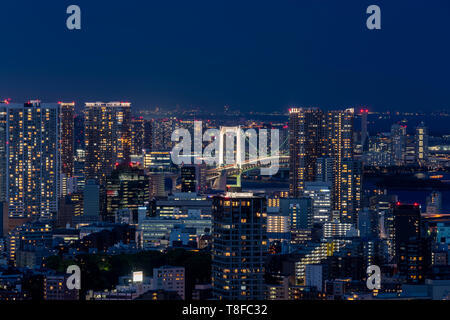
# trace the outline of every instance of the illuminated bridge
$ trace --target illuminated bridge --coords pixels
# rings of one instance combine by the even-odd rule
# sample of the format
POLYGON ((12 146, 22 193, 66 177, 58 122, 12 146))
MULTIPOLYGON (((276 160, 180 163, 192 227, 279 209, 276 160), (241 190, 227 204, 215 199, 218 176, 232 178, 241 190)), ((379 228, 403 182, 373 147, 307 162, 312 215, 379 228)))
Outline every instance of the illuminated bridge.
POLYGON ((227 179, 230 177, 236 179, 236 184, 232 187, 241 187, 241 175, 254 170, 268 169, 278 166, 275 170, 275 174, 280 170, 289 168, 289 156, 284 154, 280 154, 279 150, 281 150, 284 145, 288 143, 287 138, 279 144, 278 150, 269 155, 254 157, 249 157, 249 150, 257 151, 255 140, 247 136, 244 140, 236 139, 233 148, 233 154, 231 155, 234 160, 232 164, 226 164, 226 142, 231 141, 224 138, 225 135, 237 137, 242 131, 240 127, 221 127, 220 138, 219 142, 220 146, 219 151, 219 162, 216 167, 208 169, 206 173, 207 179, 211 186, 220 190, 225 190, 227 185, 227 179), (248 150, 244 149, 247 144, 249 146, 248 150), (246 152, 242 153, 243 149, 246 152))

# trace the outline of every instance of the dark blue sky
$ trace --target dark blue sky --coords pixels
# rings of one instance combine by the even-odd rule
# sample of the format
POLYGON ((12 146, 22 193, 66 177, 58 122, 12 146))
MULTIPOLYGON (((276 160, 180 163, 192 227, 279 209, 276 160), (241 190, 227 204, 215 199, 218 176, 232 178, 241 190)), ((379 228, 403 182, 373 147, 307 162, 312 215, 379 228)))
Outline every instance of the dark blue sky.
POLYGON ((73 100, 80 102, 91 100, 131 100, 136 108, 160 106, 191 105, 207 108, 219 108, 226 104, 242 110, 284 110, 290 105, 313 105, 325 108, 367 105, 376 110, 413 110, 450 109, 450 1, 446 0, 245 0, 130 0, 124 1, 64 0, 9 0, 0 2, 0 98, 11 98, 17 102, 37 97, 45 101, 73 100), (382 31, 368 31, 365 25, 366 7, 371 4, 380 5, 382 12, 382 31), (65 26, 67 5, 78 4, 82 11, 82 31, 68 31, 65 26))

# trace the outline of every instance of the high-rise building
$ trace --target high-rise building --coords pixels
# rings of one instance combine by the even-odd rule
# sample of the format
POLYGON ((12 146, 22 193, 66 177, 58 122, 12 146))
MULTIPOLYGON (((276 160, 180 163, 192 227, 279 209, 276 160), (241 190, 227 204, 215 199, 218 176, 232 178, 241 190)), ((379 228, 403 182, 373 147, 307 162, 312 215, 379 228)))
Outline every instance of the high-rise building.
POLYGON ((361 118, 361 146, 363 151, 369 150, 368 149, 368 130, 367 119, 369 111, 369 110, 364 108, 360 110, 361 118))
POLYGON ((86 147, 85 168, 85 173, 86 179, 96 179, 102 185, 104 185, 106 178, 114 169, 116 164, 130 161, 131 145, 131 103, 125 102, 111 102, 109 103, 98 102, 94 103, 85 103, 85 143, 86 147))
POLYGON ((144 147, 145 131, 145 122, 143 118, 139 117, 140 118, 136 118, 132 119, 131 126, 131 154, 134 155, 141 155, 143 151, 144 147))
POLYGON ((95 217, 98 221, 100 214, 101 209, 100 206, 101 200, 100 187, 96 180, 90 180, 85 181, 87 182, 83 191, 83 216, 95 217))
POLYGON ((304 194, 305 182, 314 181, 332 182, 332 201, 334 210, 339 210, 346 220, 356 224, 357 215, 360 208, 360 194, 354 194, 360 192, 362 167, 360 163, 354 161, 353 152, 353 133, 354 109, 323 112, 317 109, 295 109, 290 109, 290 193, 292 197, 298 197, 304 194))
POLYGON ((114 222, 118 210, 123 209, 128 209, 136 218, 133 220, 137 220, 138 208, 141 207, 147 206, 149 202, 149 178, 142 169, 124 164, 119 166, 107 177, 106 190, 106 216, 103 220, 114 222))
POLYGON ((7 234, 8 224, 8 204, 5 202, 0 202, 0 238, 2 238, 7 234))
POLYGON ((398 166, 401 166, 405 164, 406 156, 406 126, 401 125, 397 124, 393 124, 391 128, 391 151, 394 163, 398 166))
POLYGON ((177 118, 169 118, 167 119, 162 119, 154 120, 151 124, 152 147, 152 151, 171 151, 174 144, 171 140, 171 136, 173 132, 177 127, 177 118))
POLYGON ((335 189, 335 209, 340 211, 341 215, 341 222, 350 223, 356 225, 359 211, 361 210, 362 202, 362 178, 363 172, 362 162, 358 160, 353 160, 349 159, 342 162, 342 164, 338 173, 340 176, 339 187, 335 189))
POLYGON ((144 168, 149 172, 150 178, 150 197, 158 196, 167 196, 167 191, 170 193, 176 185, 176 180, 178 176, 178 168, 174 166, 171 160, 171 156, 169 151, 155 151, 144 154, 144 168))
POLYGON ((4 152, 0 152, 0 170, 4 171, 1 177, 2 192, 9 206, 9 218, 18 218, 35 217, 50 218, 58 211, 58 198, 60 191, 60 106, 56 104, 47 104, 36 100, 21 104, 0 104, 1 125, 0 134, 4 135, 1 140, 5 142, 4 152))
POLYGON ((265 284, 264 286, 265 258, 268 248, 268 243, 266 229, 266 198, 255 196, 250 193, 228 193, 224 195, 215 197, 213 201, 213 232, 212 255, 212 281, 214 298, 221 300, 255 300, 264 299, 265 284))
POLYGON ((146 150, 144 151, 149 152, 153 150, 152 144, 153 145, 152 125, 152 121, 150 120, 144 120, 144 131, 143 146, 143 150, 146 150))
POLYGON ((421 167, 422 166, 427 164, 428 156, 428 130, 425 126, 423 122, 422 122, 417 126, 415 134, 415 154, 417 165, 418 163, 421 167))
POLYGON ((289 122, 290 165, 290 195, 295 198, 301 196, 303 191, 305 182, 316 180, 316 160, 326 155, 324 140, 323 112, 316 108, 310 108, 306 109, 300 108, 293 108, 289 110, 290 117, 289 122))
POLYGON ((312 199, 313 213, 313 221, 316 223, 322 223, 331 220, 332 205, 331 196, 332 190, 332 186, 331 182, 307 182, 305 185, 305 189, 304 191, 305 197, 309 197, 312 199))
POLYGON ((291 224, 291 229, 295 230, 312 228, 313 224, 313 213, 314 215, 313 206, 313 202, 311 198, 307 197, 303 197, 299 198, 280 199, 280 210, 283 215, 289 215, 291 224))
POLYGON ((357 213, 360 207, 353 207, 347 202, 357 196, 353 194, 356 189, 356 180, 361 180, 361 176, 356 175, 362 171, 358 170, 357 163, 353 161, 353 133, 354 109, 345 109, 347 110, 331 111, 327 112, 326 119, 326 140, 329 156, 333 158, 333 198, 332 196, 334 210, 339 210, 342 216, 346 217, 347 222, 356 223, 357 213))
POLYGON ((61 119, 61 172, 68 178, 72 177, 74 173, 74 119, 75 115, 74 110, 75 104, 74 102, 70 103, 59 102, 60 107, 61 119))
POLYGON ((429 265, 431 254, 431 250, 428 246, 426 237, 422 229, 421 218, 420 205, 416 204, 412 205, 402 204, 398 203, 394 208, 394 233, 395 255, 399 276, 413 283, 419 283, 424 281, 429 265))
POLYGON ((197 183, 198 179, 197 170, 198 168, 194 165, 185 165, 181 167, 181 192, 190 192, 194 193, 197 192, 197 183))
POLYGON ((9 100, 3 101, 5 102, 0 101, 0 201, 6 203, 7 195, 6 179, 7 169, 6 153, 7 149, 7 119, 8 114, 6 106, 10 105, 9 104, 9 100))

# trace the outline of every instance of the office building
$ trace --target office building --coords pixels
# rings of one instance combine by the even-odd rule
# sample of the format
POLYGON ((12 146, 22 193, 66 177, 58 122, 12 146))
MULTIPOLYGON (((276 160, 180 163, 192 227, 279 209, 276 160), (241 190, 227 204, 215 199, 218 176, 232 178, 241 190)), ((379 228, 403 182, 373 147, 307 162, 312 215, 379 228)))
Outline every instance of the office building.
POLYGON ((157 217, 173 219, 193 218, 210 219, 211 217, 211 211, 212 200, 206 196, 198 195, 194 193, 175 193, 170 196, 153 200, 151 205, 152 209, 152 216, 157 216, 157 217))
POLYGON ((116 167, 116 169, 107 177, 106 188, 106 216, 104 217, 104 221, 114 222, 118 210, 124 209, 128 209, 134 217, 133 220, 137 222, 137 218, 138 208, 149 205, 149 178, 144 171, 137 166, 123 164, 116 167))
POLYGON ((304 193, 305 197, 309 197, 312 199, 313 213, 313 223, 322 223, 331 220, 332 205, 331 196, 332 190, 332 186, 331 182, 306 182, 305 187, 304 193))

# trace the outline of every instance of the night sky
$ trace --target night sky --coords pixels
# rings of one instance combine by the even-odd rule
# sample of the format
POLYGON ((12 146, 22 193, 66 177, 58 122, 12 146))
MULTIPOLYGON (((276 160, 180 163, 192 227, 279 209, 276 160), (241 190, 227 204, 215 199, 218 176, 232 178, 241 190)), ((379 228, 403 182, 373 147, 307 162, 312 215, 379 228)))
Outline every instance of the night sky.
POLYGON ((47 102, 64 100, 81 102, 90 101, 130 100, 138 108, 182 106, 198 106, 205 109, 222 108, 225 104, 247 111, 275 110, 284 111, 289 105, 331 108, 366 105, 375 110, 420 111, 450 109, 450 1, 446 0, 218 0, 130 0, 124 1, 68 0, 1 0, 0 5, 0 98, 11 98, 16 103, 35 97, 47 102), (82 31, 69 31, 66 27, 66 8, 72 4, 80 5, 82 12, 82 31), (366 8, 372 4, 380 5, 382 12, 382 30, 369 31, 366 27, 366 8))

